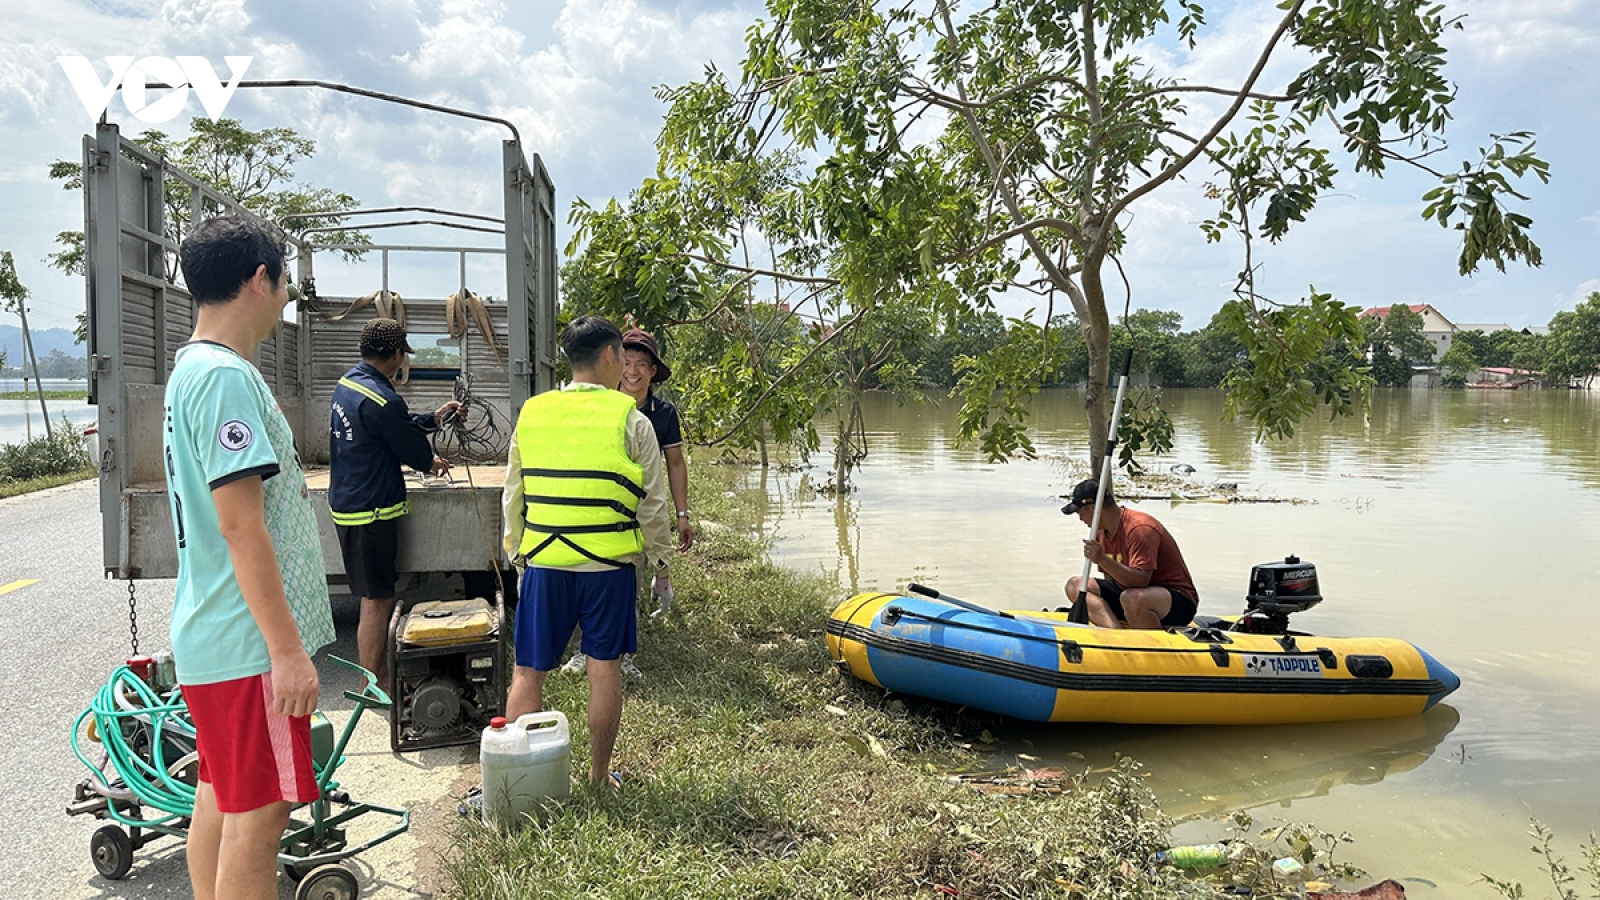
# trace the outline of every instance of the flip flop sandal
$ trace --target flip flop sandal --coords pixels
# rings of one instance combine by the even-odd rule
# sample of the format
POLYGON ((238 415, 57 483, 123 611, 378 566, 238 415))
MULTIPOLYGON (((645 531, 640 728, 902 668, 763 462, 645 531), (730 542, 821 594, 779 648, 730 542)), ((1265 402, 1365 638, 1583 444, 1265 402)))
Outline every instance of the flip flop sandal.
POLYGON ((613 771, 607 776, 606 783, 612 790, 620 792, 623 784, 623 774, 617 771, 613 771))

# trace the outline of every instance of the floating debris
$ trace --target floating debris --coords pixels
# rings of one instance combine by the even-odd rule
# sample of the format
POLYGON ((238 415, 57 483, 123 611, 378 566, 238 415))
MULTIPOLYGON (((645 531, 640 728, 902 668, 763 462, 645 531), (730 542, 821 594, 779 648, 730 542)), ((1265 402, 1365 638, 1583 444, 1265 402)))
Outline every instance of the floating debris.
MULTIPOLYGON (((1120 500, 1132 502, 1147 501, 1166 501, 1174 504, 1185 503, 1243 504, 1282 503, 1297 505, 1315 503, 1312 499, 1243 493, 1238 482, 1214 482, 1207 484, 1199 484, 1177 476, 1146 472, 1136 476, 1118 475, 1114 483, 1115 496, 1120 500)), ((1174 471, 1186 466, 1173 465, 1174 471)), ((1062 494, 1061 499, 1067 499, 1070 495, 1062 494)))
POLYGON ((1312 891, 1307 894, 1308 900, 1405 900, 1405 889, 1401 884, 1393 880, 1387 880, 1355 892, 1333 891, 1312 891))
POLYGON ((1064 769, 1053 767, 1027 768, 1021 767, 1009 767, 1004 769, 982 772, 957 774, 948 776, 949 782, 967 785, 985 793, 1012 796, 1022 796, 1036 794, 1060 794, 1066 790, 1071 778, 1064 769))

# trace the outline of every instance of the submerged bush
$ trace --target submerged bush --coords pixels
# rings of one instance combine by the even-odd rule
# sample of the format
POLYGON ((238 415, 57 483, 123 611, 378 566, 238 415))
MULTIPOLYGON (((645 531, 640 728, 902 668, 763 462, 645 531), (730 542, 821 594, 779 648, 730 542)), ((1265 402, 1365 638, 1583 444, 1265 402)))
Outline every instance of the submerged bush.
POLYGON ((0 446, 0 483, 17 482, 78 472, 91 467, 91 460, 83 444, 83 431, 63 417, 50 436, 37 438, 23 443, 0 446))

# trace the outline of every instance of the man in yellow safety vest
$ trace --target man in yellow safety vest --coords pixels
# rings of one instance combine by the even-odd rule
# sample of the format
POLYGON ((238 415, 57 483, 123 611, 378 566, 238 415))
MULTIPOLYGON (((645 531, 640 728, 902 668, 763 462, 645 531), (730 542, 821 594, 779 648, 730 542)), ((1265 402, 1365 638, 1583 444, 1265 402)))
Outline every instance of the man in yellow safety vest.
POLYGON ((591 746, 590 783, 621 783, 610 764, 621 716, 621 656, 637 651, 636 561, 647 571, 664 573, 672 539, 661 453, 652 426, 631 397, 616 390, 623 370, 622 333, 600 316, 579 316, 564 330, 560 341, 573 371, 571 384, 529 398, 520 412, 510 450, 503 500, 505 552, 525 565, 515 626, 516 662, 507 704, 507 718, 542 710, 545 677, 558 666, 575 627, 582 625, 581 652, 586 656, 590 695, 588 718, 591 746))

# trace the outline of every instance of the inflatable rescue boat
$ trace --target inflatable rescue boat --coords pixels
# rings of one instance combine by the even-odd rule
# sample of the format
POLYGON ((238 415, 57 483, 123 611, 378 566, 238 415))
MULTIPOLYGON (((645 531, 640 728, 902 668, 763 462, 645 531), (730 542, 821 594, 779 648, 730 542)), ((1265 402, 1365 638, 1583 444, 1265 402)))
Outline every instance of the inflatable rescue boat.
POLYGON ((1266 724, 1352 720, 1418 715, 1457 689, 1460 678, 1417 646, 1399 639, 1321 637, 1288 629, 1287 616, 1320 602, 1314 566, 1293 557, 1254 568, 1245 613, 1235 619, 1200 616, 1190 626, 1160 630, 1104 629, 1072 622, 1067 611, 991 611, 913 584, 914 594, 862 593, 845 600, 830 615, 826 634, 831 655, 856 677, 889 690, 1037 721, 1160 724, 1266 724))

